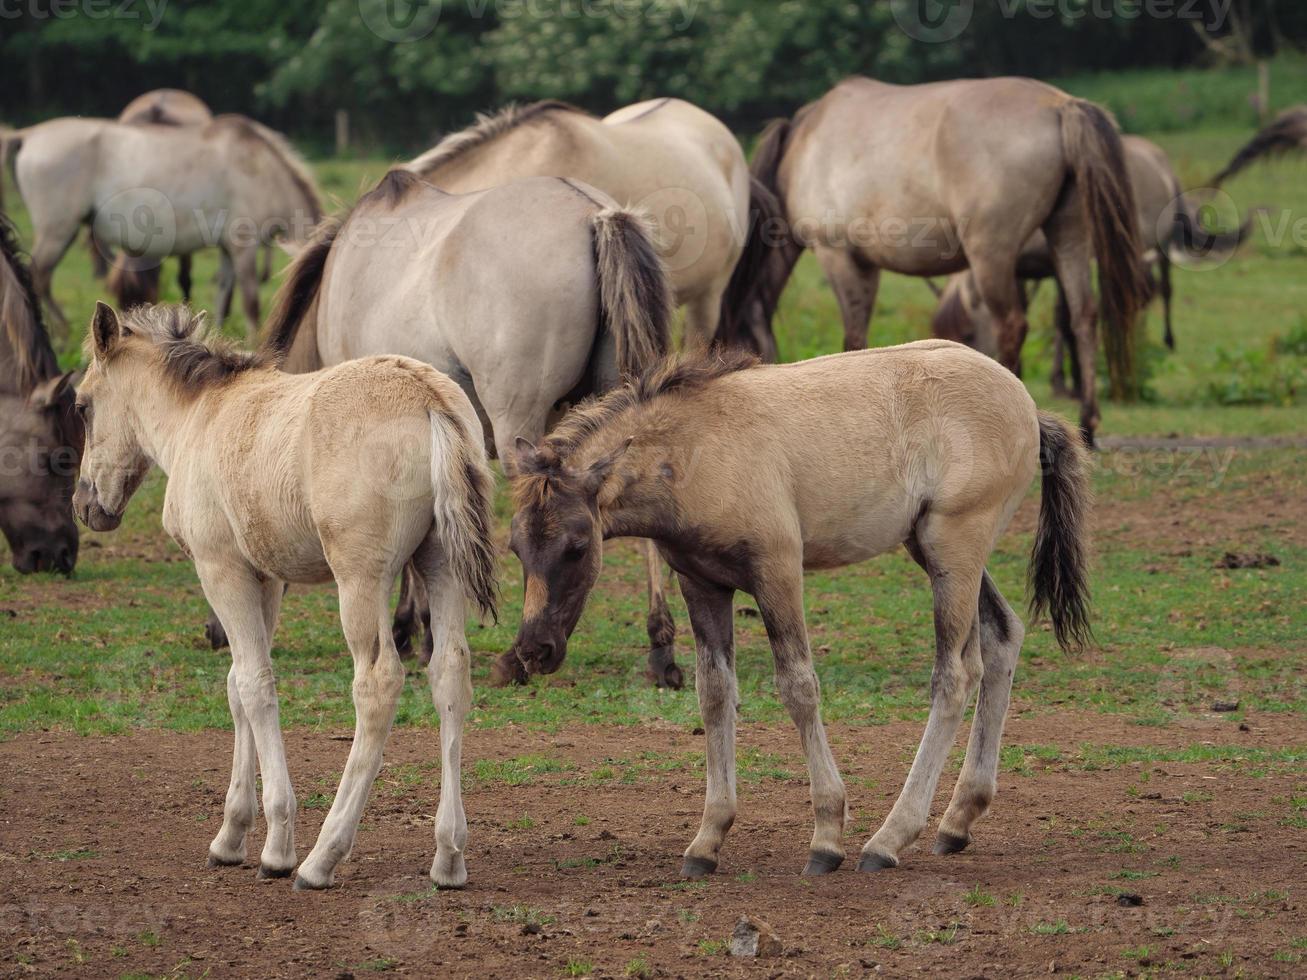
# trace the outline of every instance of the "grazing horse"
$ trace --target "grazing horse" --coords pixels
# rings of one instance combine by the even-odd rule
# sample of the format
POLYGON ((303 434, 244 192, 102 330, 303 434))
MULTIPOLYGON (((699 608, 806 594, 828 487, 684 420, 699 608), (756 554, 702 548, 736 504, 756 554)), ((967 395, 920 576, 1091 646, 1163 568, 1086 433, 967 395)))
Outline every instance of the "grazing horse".
MULTIPOLYGON (((148 92, 132 100, 116 119, 119 123, 142 126, 203 126, 214 118, 207 104, 191 93, 182 90, 165 88, 148 92)), ((92 231, 86 236, 96 278, 104 278, 109 272, 113 257, 110 249, 102 243, 98 242, 92 231)), ((157 302, 159 266, 137 270, 143 281, 138 290, 150 302, 157 302)), ((189 302, 191 297, 191 255, 180 255, 178 282, 184 302, 189 302)))
POLYGON ((743 250, 750 213, 750 173, 737 139, 719 120, 690 103, 664 97, 624 107, 601 119, 563 102, 545 101, 522 107, 512 106, 493 116, 484 116, 471 128, 449 136, 406 166, 443 190, 458 193, 480 190, 527 176, 569 177, 600 189, 623 205, 637 206, 652 216, 678 305, 686 307, 685 335, 687 344, 705 348, 717 331, 723 295, 743 250))
MULTIPOLYGON (((1164 341, 1168 349, 1174 349, 1171 264, 1197 264, 1206 260, 1226 258, 1246 240, 1251 228, 1251 218, 1233 233, 1211 232, 1204 228, 1194 203, 1186 196, 1165 152, 1153 142, 1137 136, 1121 137, 1135 203, 1135 213, 1139 237, 1144 249, 1142 260, 1148 270, 1149 294, 1160 293, 1164 317, 1164 341)), ((934 336, 973 344, 977 336, 994 329, 991 315, 981 295, 974 272, 969 270, 952 275, 943 289, 932 322, 934 336), (990 326, 980 325, 980 320, 991 320, 990 326)), ((1054 351, 1053 389, 1057 394, 1068 394, 1064 376, 1064 345, 1069 345, 1072 355, 1075 397, 1079 397, 1079 362, 1067 318, 1065 299, 1059 294, 1054 351)), ((1055 278, 1056 272, 1046 236, 1039 230, 1020 252, 1017 271, 1020 278, 1030 280, 1055 278)), ((1024 289, 1021 295, 1023 308, 1026 300, 1024 289)))
MULTIPOLYGON (((510 472, 516 438, 538 439, 547 431, 559 405, 614 388, 624 377, 639 374, 669 351, 670 289, 642 217, 588 186, 568 179, 532 177, 484 191, 449 195, 406 170, 393 170, 339 222, 331 222, 291 265, 269 324, 267 344, 287 353, 288 370, 310 370, 370 354, 403 354, 431 364, 458 381, 478 409, 492 447, 510 472)), ((650 676, 659 686, 681 687, 682 673, 673 660, 675 627, 664 596, 663 573, 652 545, 648 545, 650 676)), ((495 680, 526 682, 517 657, 507 653, 496 667, 495 680)), ((411 629, 411 591, 406 588, 395 630, 403 648, 411 629)))
POLYGON ((70 503, 83 436, 73 410, 74 389, 72 373, 60 374, 56 357, 41 320, 39 305, 11 223, 0 214, 0 530, 10 546, 13 567, 20 573, 44 571, 72 573, 78 553, 78 534, 70 503))
POLYGON ((217 304, 221 312, 229 306, 233 284, 239 281, 250 336, 256 332, 259 320, 257 256, 259 247, 282 235, 301 239, 322 218, 311 174, 283 136, 243 116, 224 115, 201 127, 139 126, 104 120, 72 118, 56 119, 7 136, 6 143, 19 145, 14 166, 18 185, 36 229, 31 266, 37 291, 61 326, 67 324, 51 292, 51 275, 82 223, 90 218, 96 239, 126 252, 131 257, 116 283, 121 306, 149 300, 148 286, 136 272, 157 266, 165 256, 186 254, 215 245, 222 251, 222 286, 217 304))
POLYGON ((707 741, 707 797, 701 829, 685 853, 683 874, 694 878, 713 871, 736 810, 734 740, 737 705, 732 606, 736 590, 754 596, 771 642, 779 695, 796 725, 809 768, 815 826, 806 873, 832 872, 844 859, 845 792, 820 719, 819 691, 804 620, 803 572, 859 562, 902 544, 931 579, 935 614, 935 660, 928 725, 903 791, 882 827, 863 849, 859 869, 891 868, 926 825, 935 788, 970 698, 980 691, 964 766, 937 838, 937 853, 961 850, 994 795, 1002 729, 1024 629, 984 568, 991 550, 1044 464, 1043 497, 1031 568, 1034 610, 1049 609, 1058 641, 1069 646, 1087 637, 1086 535, 1087 455, 1074 431, 1056 416, 1039 412, 1020 381, 994 361, 961 344, 932 340, 778 366, 758 366, 738 351, 714 361, 675 361, 573 413, 539 447, 520 442, 512 541, 525 569, 527 601, 515 648, 531 671, 556 671, 601 567, 603 539, 629 535, 652 537, 680 579, 698 650, 697 689, 707 741))
POLYGON ((492 487, 476 413, 459 386, 427 365, 402 357, 368 358, 303 376, 285 374, 266 356, 240 353, 204 338, 199 318, 183 307, 141 307, 119 320, 111 308, 98 303, 87 342, 90 365, 76 397, 88 440, 73 506, 87 526, 100 532, 117 528, 129 499, 154 464, 168 475, 163 526, 193 560, 204 591, 230 635, 233 660, 226 687, 235 729, 235 754, 222 825, 209 848, 210 865, 238 865, 246 858, 246 836, 256 817, 256 767, 262 778, 267 831, 258 877, 284 877, 296 870, 295 802, 282 745, 270 649, 285 581, 338 584, 341 622, 354 666, 355 735, 337 794, 314 847, 296 875, 295 888, 329 888, 337 866, 350 852, 405 682, 405 673, 387 627, 389 587, 409 561, 426 583, 438 648, 429 668, 432 697, 440 716, 441 790, 431 877, 440 886, 464 885, 466 824, 460 793, 462 727, 471 702, 470 656, 465 635, 465 595, 487 613, 494 614, 496 573, 492 528, 492 487))
POLYGON ((1307 105, 1299 105, 1283 111, 1275 119, 1260 130, 1234 155, 1229 163, 1210 182, 1213 187, 1218 187, 1260 158, 1282 155, 1295 151, 1307 151, 1307 105))
POLYGON ((737 330, 718 334, 724 345, 743 344, 768 355, 775 351, 770 325, 784 286, 804 248, 813 248, 842 308, 845 350, 864 348, 881 269, 917 276, 948 274, 970 267, 997 326, 994 336, 981 337, 979 347, 1015 371, 1027 328, 1017 282, 1018 255, 1035 230, 1044 230, 1072 312, 1072 329, 1088 375, 1081 413, 1082 430, 1090 438, 1100 419, 1092 376, 1097 337, 1090 259, 1097 258, 1108 363, 1114 394, 1127 394, 1133 384, 1132 325, 1145 290, 1131 196, 1118 133, 1105 110, 1038 81, 1019 78, 965 80, 905 86, 851 77, 788 120, 775 121, 763 134, 751 165, 754 176, 778 197, 786 226, 768 231, 769 249, 759 266, 740 265, 727 296, 737 330))

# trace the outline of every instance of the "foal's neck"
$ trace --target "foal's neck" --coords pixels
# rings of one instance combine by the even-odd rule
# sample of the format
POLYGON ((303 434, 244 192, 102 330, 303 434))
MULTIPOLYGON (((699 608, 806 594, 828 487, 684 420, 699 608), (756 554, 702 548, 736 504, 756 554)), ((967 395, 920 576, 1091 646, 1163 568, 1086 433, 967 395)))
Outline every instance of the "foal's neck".
POLYGON ((599 512, 605 538, 642 537, 666 540, 674 536, 682 522, 676 491, 692 474, 697 461, 693 433, 672 413, 655 405, 642 407, 617 420, 590 439, 580 451, 586 465, 618 449, 630 439, 630 445, 618 460, 598 495, 599 512))
POLYGON ((184 431, 197 421, 202 425, 208 411, 203 405, 210 393, 199 393, 191 397, 183 397, 166 380, 147 371, 140 371, 132 381, 133 390, 138 393, 133 403, 137 439, 149 459, 167 475, 171 473, 181 451, 184 431))

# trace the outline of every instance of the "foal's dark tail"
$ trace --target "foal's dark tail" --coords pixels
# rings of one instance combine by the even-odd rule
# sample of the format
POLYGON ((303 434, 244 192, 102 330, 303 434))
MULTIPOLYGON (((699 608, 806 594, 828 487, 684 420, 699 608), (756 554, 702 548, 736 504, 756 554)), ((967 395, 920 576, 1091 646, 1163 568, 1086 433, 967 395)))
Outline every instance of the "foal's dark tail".
POLYGON ((1091 502, 1089 479, 1089 457, 1078 432, 1055 414, 1040 412, 1038 416, 1040 433, 1040 454, 1043 477, 1041 506, 1029 574, 1032 617, 1050 614, 1057 642, 1065 650, 1081 650, 1092 638, 1089 617, 1088 568, 1088 513, 1091 502))
POLYGON ((673 294, 668 275, 654 245, 652 231, 644 214, 625 208, 605 208, 594 214, 591 221, 602 325, 615 339, 618 369, 624 377, 638 377, 669 353, 671 346, 671 323, 673 312, 673 294))

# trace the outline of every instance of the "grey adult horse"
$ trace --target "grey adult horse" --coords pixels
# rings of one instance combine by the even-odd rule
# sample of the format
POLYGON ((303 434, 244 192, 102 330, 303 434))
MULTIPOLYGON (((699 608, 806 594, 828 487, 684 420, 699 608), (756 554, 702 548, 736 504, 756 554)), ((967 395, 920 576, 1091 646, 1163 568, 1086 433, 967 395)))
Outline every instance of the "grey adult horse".
POLYGON ((318 195, 307 167, 282 136, 244 116, 224 115, 201 127, 135 126, 107 120, 60 118, 4 136, 6 153, 16 145, 15 174, 33 223, 32 273, 36 291, 61 327, 67 323, 51 292, 52 273, 82 224, 89 219, 99 240, 127 253, 133 259, 119 284, 119 304, 124 307, 150 299, 131 272, 155 266, 168 255, 185 255, 215 245, 222 253, 224 287, 217 302, 220 313, 229 305, 233 284, 239 281, 248 327, 252 336, 259 321, 257 256, 259 247, 282 235, 301 239, 322 218, 318 195))
POLYGON ((11 223, 0 214, 0 530, 10 546, 13 567, 21 573, 51 571, 70 574, 76 564, 79 538, 70 503, 82 444, 82 430, 74 411, 74 389, 71 373, 62 374, 41 320, 39 305, 11 223))
MULTIPOLYGON (((1163 311, 1164 341, 1169 350, 1175 347, 1172 313, 1172 264, 1193 265, 1225 259, 1245 241, 1251 229, 1251 219, 1232 232, 1212 232, 1204 228, 1195 202, 1184 193, 1166 152, 1154 143, 1139 136, 1123 136, 1122 143, 1135 201, 1136 222, 1143 251, 1142 259, 1149 272, 1150 297, 1160 294, 1163 311)), ((992 317, 980 294, 974 273, 969 270, 952 275, 940 294, 940 301, 931 323, 935 337, 970 343, 989 328, 979 322, 992 317)), ((1080 371, 1064 298, 1059 291, 1052 382, 1055 393, 1080 397, 1080 371), (1065 347, 1071 349, 1073 388, 1068 391, 1064 373, 1065 347)), ((1039 230, 1024 247, 1018 262, 1018 276, 1029 281, 1057 277, 1046 236, 1039 230)))
MULTIPOLYGON (((619 206, 599 190, 569 179, 529 177, 485 191, 447 194, 406 170, 394 170, 358 202, 343 221, 328 223, 291 266, 268 326, 266 344, 289 371, 307 371, 374 354, 402 354, 430 364, 459 382, 475 405, 493 449, 511 473, 515 440, 543 438, 562 404, 607 391, 661 359, 669 349, 671 290, 642 214, 619 206)), ((652 544, 648 544, 650 676, 659 686, 680 687, 684 677, 673 659, 675 628, 664 597, 662 569, 652 544)), ((496 664, 498 682, 526 681, 525 668, 513 651, 496 664)), ((407 637, 403 620, 411 592, 401 604, 400 639, 407 637)), ((527 591, 525 604, 532 608, 546 598, 527 591)))
POLYGON ((963 80, 899 87, 855 76, 790 118, 772 123, 762 136, 752 164, 753 175, 776 194, 786 223, 768 232, 768 247, 758 264, 741 263, 726 297, 735 329, 718 333, 722 343, 749 345, 767 355, 776 350, 770 324, 784 287, 804 248, 813 248, 840 304, 847 350, 864 348, 882 268, 916 277, 949 274, 970 267, 998 328, 978 345, 1015 370, 1028 326, 1016 283, 1018 255, 1035 230, 1044 230, 1072 312, 1072 328, 1087 376, 1081 414, 1081 429, 1090 440, 1099 420, 1092 374, 1098 327, 1090 260, 1097 259, 1108 363, 1114 394, 1128 393, 1132 383, 1132 325, 1146 291, 1131 195, 1118 133, 1106 111, 1045 84, 1022 78, 963 80))
POLYGON ((686 307, 685 338, 691 346, 707 346, 717 330, 723 295, 744 247, 750 214, 750 174, 738 141, 723 123, 698 107, 679 99, 663 98, 626 106, 601 119, 563 102, 545 101, 522 107, 512 106, 448 137, 406 166, 431 183, 454 194, 480 190, 528 176, 568 177, 598 188, 623 205, 635 205, 650 214, 658 230, 659 248, 679 305, 686 307))

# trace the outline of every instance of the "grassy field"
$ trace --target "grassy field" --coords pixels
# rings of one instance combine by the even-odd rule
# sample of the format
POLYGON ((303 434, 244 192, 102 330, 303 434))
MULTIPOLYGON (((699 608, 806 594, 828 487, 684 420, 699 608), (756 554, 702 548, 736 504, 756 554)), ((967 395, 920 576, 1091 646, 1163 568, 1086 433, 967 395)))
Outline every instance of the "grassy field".
MULTIPOLYGON (((0 611, 11 614, 0 640, 0 732, 56 726, 93 734, 144 726, 191 728, 229 725, 222 680, 226 660, 202 645, 203 605, 193 571, 158 526, 162 479, 157 473, 140 493, 122 530, 112 535, 84 534, 83 559, 73 580, 28 579, 0 570, 0 611)), ((1036 705, 1080 704, 1158 724, 1176 711, 1194 709, 1234 671, 1250 708, 1300 712, 1307 706, 1300 681, 1279 659, 1263 662, 1260 654, 1288 646, 1301 658, 1307 626, 1301 599, 1307 585, 1305 553, 1275 522, 1265 522, 1253 538, 1212 543, 1214 547, 1275 553, 1282 564, 1269 571, 1228 573, 1214 592, 1211 549, 1167 557, 1153 551, 1152 535, 1123 533, 1117 520, 1111 541, 1101 543, 1096 578, 1099 648, 1081 660, 1063 657, 1039 629, 1028 642, 1021 697, 1036 705), (1248 653, 1216 664, 1174 662, 1173 651, 1214 646, 1248 653), (1159 695, 1157 673, 1179 669, 1189 699, 1159 695)), ((1307 221, 1307 164, 1288 161, 1240 177, 1230 189, 1240 209, 1272 208, 1243 252, 1221 268, 1177 271, 1176 354, 1163 354, 1157 310, 1148 319, 1152 401, 1134 405, 1105 405, 1102 432, 1115 435, 1253 436, 1307 434, 1307 407, 1303 398, 1307 231, 1277 239, 1279 225, 1307 221), (1290 379, 1286 390, 1263 390, 1271 373, 1290 379), (1250 404, 1228 404, 1233 377, 1250 404)), ((870 723, 923 714, 930 663, 930 596, 914 565, 895 554, 860 568, 810 576, 808 597, 814 647, 819 648, 828 717, 870 723)), ((619 545, 576 637, 567 671, 527 693, 479 688, 476 723, 663 720, 692 725, 698 712, 692 697, 646 690, 638 678, 644 638, 640 568, 631 549, 619 545)), ((1163 511, 1170 505, 1202 526, 1202 514, 1258 507, 1256 487, 1303 492, 1302 450, 1231 449, 1153 454, 1104 452, 1096 480, 1107 521, 1116 508, 1163 511)), ((291 724, 348 725, 348 678, 331 589, 292 592, 277 643, 285 717, 291 724)), ((795 359, 837 350, 840 334, 834 299, 809 256, 786 294, 777 328, 783 355, 795 359)), ((934 298, 920 281, 887 275, 871 332, 872 343, 887 344, 925 336, 934 298)), ((1236 129, 1159 135, 1185 183, 1194 184, 1216 169, 1248 134, 1236 129)), ((740 620, 745 717, 779 720, 763 634, 756 618, 740 620)), ((73 249, 56 275, 56 292, 75 324, 84 324, 101 287, 91 279, 85 249, 73 249)), ((504 559, 505 607, 500 626, 474 629, 478 679, 511 638, 520 600, 516 567, 504 559)), ((386 160, 316 163, 324 191, 342 207, 386 171, 386 160)), ((1048 291, 1035 308, 1028 383, 1039 402, 1074 416, 1074 405, 1052 400, 1047 383, 1048 291)), ((1021 597, 1029 534, 1007 536, 993 560, 996 576, 1007 595, 1021 597)), ((401 723, 434 723, 422 686, 415 683, 401 706, 401 723)), ((207 254, 197 260, 198 304, 208 301, 215 260, 207 254)), ((60 344, 64 363, 75 367, 80 355, 80 327, 60 344)), ((16 216, 23 236, 30 232, 21 210, 16 216)), ((243 332, 238 314, 227 329, 243 332)), ((276 284, 264 287, 265 306, 276 284)))

